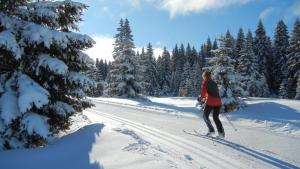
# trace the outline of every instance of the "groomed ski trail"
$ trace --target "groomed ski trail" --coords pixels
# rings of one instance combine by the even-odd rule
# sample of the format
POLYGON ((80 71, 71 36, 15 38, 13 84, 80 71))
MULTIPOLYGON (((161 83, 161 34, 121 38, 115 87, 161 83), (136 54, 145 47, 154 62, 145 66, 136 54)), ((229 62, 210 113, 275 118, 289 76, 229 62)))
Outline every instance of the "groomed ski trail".
POLYGON ((204 167, 211 168, 234 169, 253 168, 240 162, 225 155, 203 146, 203 145, 193 142, 166 132, 161 131, 154 128, 137 123, 120 117, 105 113, 95 109, 90 109, 85 112, 94 113, 111 121, 123 124, 138 132, 143 135, 149 139, 153 140, 160 144, 180 152, 182 155, 189 154, 193 159, 192 163, 195 168, 204 167))

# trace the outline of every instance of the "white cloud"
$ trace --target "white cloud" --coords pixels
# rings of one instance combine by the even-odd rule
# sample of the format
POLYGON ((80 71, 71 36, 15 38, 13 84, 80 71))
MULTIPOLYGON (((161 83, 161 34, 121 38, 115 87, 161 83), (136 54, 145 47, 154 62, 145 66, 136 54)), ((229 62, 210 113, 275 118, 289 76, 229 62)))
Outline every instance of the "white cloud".
POLYGON ((274 7, 270 7, 265 9, 260 13, 259 18, 263 20, 264 20, 272 14, 275 10, 275 8, 274 7))
POLYGON ((292 13, 296 16, 300 16, 300 1, 296 2, 295 2, 292 7, 292 13))
POLYGON ((177 15, 185 15, 190 13, 201 12, 209 10, 217 9, 225 7, 232 5, 242 5, 254 0, 127 0, 132 4, 139 5, 140 5, 142 1, 153 4, 154 5, 159 8, 166 10, 170 13, 170 17, 172 18, 176 16, 177 15))
POLYGON ((154 55, 156 58, 156 59, 160 56, 162 55, 163 51, 163 49, 161 48, 154 48, 154 55))
MULTIPOLYGON (((113 55, 112 57, 113 48, 114 38, 106 35, 94 35, 92 37, 96 43, 93 47, 85 51, 93 60, 96 60, 96 58, 108 60, 106 61, 113 61, 113 55)), ((162 54, 163 50, 162 48, 153 48, 154 50, 154 55, 157 59, 158 57, 158 56, 162 54)), ((134 50, 137 51, 141 51, 142 47, 138 47, 134 50)))
POLYGON ((96 43, 93 47, 85 51, 92 59, 96 60, 96 58, 102 59, 106 59, 108 61, 112 61, 113 59, 112 54, 113 50, 113 46, 114 40, 112 37, 103 35, 94 35, 96 36, 92 36, 92 37, 96 43))
POLYGON ((135 8, 139 7, 141 3, 140 0, 128 0, 129 4, 133 7, 135 8))

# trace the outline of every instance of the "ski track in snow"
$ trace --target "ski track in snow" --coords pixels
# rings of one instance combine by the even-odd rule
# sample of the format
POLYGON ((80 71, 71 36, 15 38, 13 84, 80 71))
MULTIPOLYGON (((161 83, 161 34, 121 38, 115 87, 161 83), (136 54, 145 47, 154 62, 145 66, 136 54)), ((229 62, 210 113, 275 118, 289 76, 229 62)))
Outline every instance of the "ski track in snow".
POLYGON ((185 139, 153 128, 148 126, 143 125, 126 119, 109 114, 99 111, 95 109, 90 109, 86 112, 94 113, 111 121, 123 124, 144 135, 144 136, 161 144, 165 147, 167 147, 172 150, 175 150, 181 153, 183 157, 188 163, 192 162, 194 168, 202 168, 206 167, 211 168, 234 169, 247 168, 251 168, 251 167, 240 162, 236 160, 217 152, 202 145, 185 139))

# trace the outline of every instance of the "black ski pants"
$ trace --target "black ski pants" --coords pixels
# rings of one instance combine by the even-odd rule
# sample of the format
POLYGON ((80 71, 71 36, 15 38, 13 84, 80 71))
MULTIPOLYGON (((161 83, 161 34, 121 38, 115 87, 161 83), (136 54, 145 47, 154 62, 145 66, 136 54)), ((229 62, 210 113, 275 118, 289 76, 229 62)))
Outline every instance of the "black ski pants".
POLYGON ((220 110, 221 106, 212 106, 206 105, 204 109, 204 111, 203 118, 209 130, 209 132, 215 132, 215 131, 212 124, 211 125, 211 121, 209 119, 209 115, 212 110, 213 112, 213 119, 216 125, 217 129, 219 133, 224 133, 224 129, 220 120, 219 117, 220 110))

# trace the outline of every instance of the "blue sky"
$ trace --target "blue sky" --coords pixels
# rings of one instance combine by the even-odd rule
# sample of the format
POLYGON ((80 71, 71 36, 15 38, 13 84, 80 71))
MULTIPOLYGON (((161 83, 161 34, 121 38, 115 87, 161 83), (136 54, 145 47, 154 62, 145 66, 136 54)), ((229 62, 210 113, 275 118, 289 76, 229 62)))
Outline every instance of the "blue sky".
POLYGON ((169 49, 173 48, 176 43, 189 43, 199 49, 201 44, 206 41, 209 35, 213 39, 225 33, 228 28, 235 37, 240 26, 246 31, 250 29, 254 31, 260 17, 263 21, 269 36, 273 36, 275 26, 278 20, 283 19, 288 26, 290 31, 296 18, 300 16, 300 0, 76 0, 90 6, 83 16, 84 21, 80 25, 80 29, 82 33, 87 34, 94 38, 97 43, 94 48, 87 52, 94 58, 97 57, 111 60, 111 54, 113 39, 121 17, 127 17, 130 22, 134 37, 135 44, 138 49, 147 45, 148 41, 152 43, 156 50, 156 56, 160 53, 164 45, 169 49))

